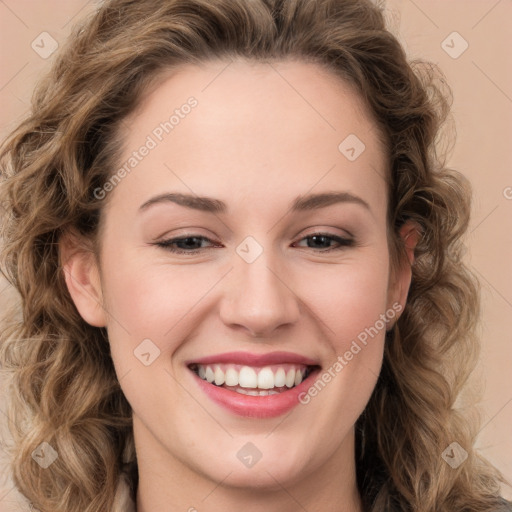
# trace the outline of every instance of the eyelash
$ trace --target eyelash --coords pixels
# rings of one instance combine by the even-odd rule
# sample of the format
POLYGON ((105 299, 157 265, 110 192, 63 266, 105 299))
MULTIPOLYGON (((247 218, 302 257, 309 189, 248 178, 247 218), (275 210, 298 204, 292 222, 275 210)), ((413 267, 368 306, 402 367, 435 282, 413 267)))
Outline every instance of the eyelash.
MULTIPOLYGON (((194 255, 204 249, 210 249, 213 247, 199 248, 188 250, 170 248, 175 244, 192 239, 196 239, 205 240, 211 243, 215 243, 206 237, 195 235, 189 235, 187 236, 164 240, 152 244, 177 254, 183 254, 194 255)), ((347 247, 351 247, 356 246, 355 239, 345 238, 327 233, 318 232, 307 236, 299 240, 299 242, 304 240, 311 239, 314 237, 322 237, 330 239, 338 243, 339 247, 332 247, 325 249, 318 249, 317 252, 324 253, 341 250, 347 247)))

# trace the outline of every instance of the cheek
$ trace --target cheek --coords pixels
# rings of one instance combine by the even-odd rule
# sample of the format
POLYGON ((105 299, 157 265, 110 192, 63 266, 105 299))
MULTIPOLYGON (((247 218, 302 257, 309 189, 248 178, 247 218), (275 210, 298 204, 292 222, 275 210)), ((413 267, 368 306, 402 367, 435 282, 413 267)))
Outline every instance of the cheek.
POLYGON ((212 275, 211 283, 189 270, 185 272, 185 266, 175 269, 162 265, 148 265, 133 253, 119 251, 114 259, 104 258, 103 286, 105 306, 110 316, 108 324, 108 335, 111 353, 118 379, 129 402, 136 411, 143 411, 147 406, 147 413, 151 415, 165 410, 158 396, 159 390, 168 390, 173 384, 169 375, 172 370, 170 363, 172 356, 194 328, 189 322, 195 306, 216 281, 212 275))
POLYGON ((389 260, 385 248, 366 258, 355 259, 350 264, 319 273, 313 281, 314 285, 304 291, 303 296, 307 296, 309 305, 315 308, 314 315, 322 321, 317 324, 323 326, 325 351, 330 354, 329 361, 323 368, 317 381, 322 381, 308 391, 307 395, 303 397, 303 403, 312 409, 312 417, 325 424, 335 425, 340 432, 355 421, 364 408, 374 388, 381 367, 386 329, 385 314, 392 318, 394 311, 389 314, 387 302, 388 295, 389 260), (340 407, 343 408, 345 418, 348 422, 338 421, 340 407))
POLYGON ((116 252, 116 258, 104 257, 104 293, 105 305, 111 317, 108 329, 109 342, 116 372, 124 393, 138 417, 151 418, 155 425, 168 421, 165 412, 177 408, 181 410, 190 404, 180 402, 170 391, 175 388, 171 358, 176 350, 185 342, 197 323, 193 323, 197 305, 217 280, 216 275, 201 274, 184 265, 173 267, 153 263, 149 265, 146 260, 127 250, 116 252))
POLYGON ((308 287, 304 282, 302 296, 315 313, 323 322, 326 336, 331 340, 331 344, 338 354, 345 351, 348 343, 367 328, 374 325, 386 311, 388 295, 389 260, 385 251, 382 256, 357 259, 349 263, 325 268, 315 274, 311 273, 308 287))
POLYGON ((159 344, 170 337, 170 333, 201 299, 216 281, 216 275, 211 275, 209 280, 207 274, 195 271, 189 266, 170 266, 158 263, 147 264, 132 253, 133 257, 117 258, 105 280, 105 295, 106 307, 114 319, 113 324, 119 323, 129 332, 131 337, 143 337, 154 336, 159 344))

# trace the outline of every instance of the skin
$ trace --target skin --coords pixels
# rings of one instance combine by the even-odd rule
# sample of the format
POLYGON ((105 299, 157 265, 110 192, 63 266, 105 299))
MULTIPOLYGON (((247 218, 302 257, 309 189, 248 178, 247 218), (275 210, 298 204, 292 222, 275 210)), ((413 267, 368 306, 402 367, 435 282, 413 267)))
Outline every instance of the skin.
MULTIPOLYGON (((375 125, 356 93, 315 64, 290 61, 270 64, 236 61, 187 66, 162 78, 123 125, 124 154, 120 166, 172 112, 194 95, 199 104, 110 192, 102 216, 100 263, 69 238, 62 241, 66 282, 80 315, 91 325, 107 327, 116 371, 122 388, 133 409, 133 422, 140 477, 137 499, 138 512, 178 510, 219 511, 297 511, 362 511, 355 478, 354 424, 368 402, 381 367, 385 332, 383 328, 309 404, 296 406, 288 415, 267 419, 240 417, 216 405, 199 389, 184 361, 235 350, 260 354, 286 350, 317 360, 325 370, 350 348, 351 342, 394 304, 404 307, 412 273, 408 263, 392 274, 386 228, 386 159, 375 125), (171 202, 155 204, 141 213, 138 208, 149 199, 164 192, 191 193, 218 199, 228 204, 228 212, 216 214, 190 209, 171 202), (352 202, 336 203, 322 209, 290 213, 292 200, 307 193, 346 191, 363 199, 370 207, 352 202), (153 242, 185 235, 208 237, 196 255, 175 254, 153 242), (337 147, 351 133, 362 139, 367 149, 354 161, 349 161, 337 147), (134 349, 147 337, 162 351, 148 367, 134 356, 134 349), (254 238, 264 251, 253 263, 247 263, 235 250, 248 235, 254 238), (353 235, 357 245, 321 252, 338 245, 332 239, 311 244, 305 237, 318 232, 344 237, 353 235), (263 454, 254 467, 246 468, 235 455, 249 441, 263 454)), ((410 264, 416 240, 412 225, 406 224, 401 233, 406 240, 410 264)))

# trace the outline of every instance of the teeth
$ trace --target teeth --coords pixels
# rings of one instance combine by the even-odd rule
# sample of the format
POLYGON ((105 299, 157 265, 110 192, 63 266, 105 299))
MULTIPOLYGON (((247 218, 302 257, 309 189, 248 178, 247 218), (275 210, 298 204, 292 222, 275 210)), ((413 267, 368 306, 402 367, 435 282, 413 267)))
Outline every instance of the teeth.
POLYGON ((258 379, 257 375, 254 369, 245 365, 240 371, 239 376, 239 385, 244 388, 257 388, 258 379))
POLYGON ((226 386, 238 386, 239 382, 239 373, 233 368, 228 368, 225 375, 225 382, 226 386))
POLYGON ((211 367, 207 365, 205 375, 205 379, 210 383, 212 383, 214 381, 215 377, 215 375, 211 367))
POLYGON ((274 383, 275 387, 281 387, 285 386, 286 378, 286 374, 283 368, 279 368, 275 374, 274 377, 274 383))
POLYGON ((295 370, 293 369, 291 369, 287 372, 285 380, 285 385, 289 388, 293 387, 295 383, 295 370))
POLYGON ((215 379, 214 381, 216 385, 220 386, 220 385, 224 384, 225 380, 225 376, 223 371, 217 366, 214 373, 215 379))
POLYGON ((257 368, 253 368, 249 366, 229 365, 217 365, 197 365, 196 372, 200 378, 216 385, 235 388, 234 390, 242 394, 248 394, 252 396, 264 396, 279 393, 273 388, 291 388, 300 384, 303 380, 307 372, 307 368, 288 364, 284 365, 286 369, 280 366, 257 368))
POLYGON ((256 396, 265 396, 279 394, 279 392, 274 390, 249 390, 242 388, 237 388, 232 391, 234 391, 240 394, 256 396))
POLYGON ((274 374, 270 368, 267 367, 262 369, 259 373, 257 377, 257 387, 261 389, 271 389, 275 387, 274 380, 274 374))

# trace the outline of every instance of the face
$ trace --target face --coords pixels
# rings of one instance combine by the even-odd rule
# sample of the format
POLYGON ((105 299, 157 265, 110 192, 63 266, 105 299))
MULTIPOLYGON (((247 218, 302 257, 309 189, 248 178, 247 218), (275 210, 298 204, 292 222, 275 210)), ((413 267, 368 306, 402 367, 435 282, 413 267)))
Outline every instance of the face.
POLYGON ((392 320, 403 306, 409 280, 405 273, 391 278, 386 222, 386 158, 376 128, 357 95, 347 85, 312 63, 285 62, 269 65, 232 61, 184 67, 177 73, 164 77, 123 125, 124 154, 118 164, 118 179, 97 194, 108 194, 102 220, 100 267, 70 258, 68 286, 81 314, 90 324, 107 327, 115 367, 122 388, 133 409, 138 459, 218 482, 228 477, 232 486, 265 488, 290 485, 353 463, 353 426, 368 402, 381 367, 387 318, 392 320))

